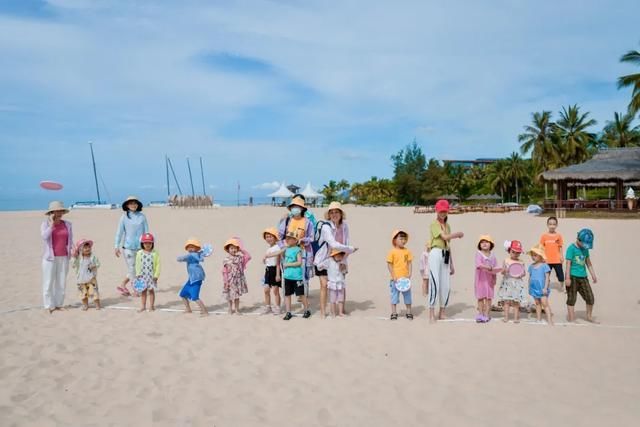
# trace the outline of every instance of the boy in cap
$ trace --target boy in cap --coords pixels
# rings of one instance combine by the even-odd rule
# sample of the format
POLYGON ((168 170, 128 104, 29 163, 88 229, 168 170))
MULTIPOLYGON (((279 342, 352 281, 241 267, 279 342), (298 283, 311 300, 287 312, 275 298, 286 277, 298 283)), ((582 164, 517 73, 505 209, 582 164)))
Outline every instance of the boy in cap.
POLYGON ((589 229, 585 228, 578 232, 576 242, 571 244, 567 249, 565 257, 566 261, 566 270, 569 274, 570 278, 569 282, 566 286, 567 294, 567 320, 574 323, 576 319, 575 312, 575 304, 579 293, 586 303, 586 320, 592 323, 598 323, 593 320, 592 316, 594 301, 594 295, 588 278, 587 269, 591 276, 593 283, 597 284, 597 278, 591 260, 589 250, 593 248, 593 243, 594 239, 593 232, 589 229))

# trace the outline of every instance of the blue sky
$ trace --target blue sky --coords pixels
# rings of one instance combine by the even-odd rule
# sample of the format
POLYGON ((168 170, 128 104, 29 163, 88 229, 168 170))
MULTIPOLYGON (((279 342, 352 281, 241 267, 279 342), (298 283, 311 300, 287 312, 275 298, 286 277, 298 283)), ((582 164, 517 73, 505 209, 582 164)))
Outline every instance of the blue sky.
POLYGON ((240 181, 242 197, 266 195, 275 180, 320 186, 331 179, 365 180, 372 176, 389 177, 392 173, 389 157, 415 138, 430 158, 467 158, 504 156, 518 148, 517 137, 533 111, 558 109, 577 102, 598 121, 597 130, 618 111, 625 111, 630 91, 616 89, 616 77, 638 71, 617 61, 627 50, 640 48, 640 2, 619 0, 614 7, 602 1, 400 1, 254 1, 0 0, 0 210, 16 206, 37 207, 53 196, 37 188, 39 180, 59 180, 66 188, 56 195, 68 201, 94 198, 88 141, 93 141, 99 168, 113 202, 133 192, 147 201, 164 198, 164 154, 171 156, 183 190, 189 188, 185 157, 190 156, 194 172, 199 173, 198 158, 203 157, 208 191, 221 200, 235 199, 236 182, 240 181))

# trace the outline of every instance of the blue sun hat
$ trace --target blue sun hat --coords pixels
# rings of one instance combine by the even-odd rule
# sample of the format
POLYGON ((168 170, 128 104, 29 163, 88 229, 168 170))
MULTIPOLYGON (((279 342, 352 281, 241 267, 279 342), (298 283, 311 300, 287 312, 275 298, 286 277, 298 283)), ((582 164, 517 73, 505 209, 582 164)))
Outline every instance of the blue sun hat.
POLYGON ((584 228, 578 232, 577 237, 584 247, 588 249, 592 249, 593 247, 594 236, 592 231, 588 228, 584 228))

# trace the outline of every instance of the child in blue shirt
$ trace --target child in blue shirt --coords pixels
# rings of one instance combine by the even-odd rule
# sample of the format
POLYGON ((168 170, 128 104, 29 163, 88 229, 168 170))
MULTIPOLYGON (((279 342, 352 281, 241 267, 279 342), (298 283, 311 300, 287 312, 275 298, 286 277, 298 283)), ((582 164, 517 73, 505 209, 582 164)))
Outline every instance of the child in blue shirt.
POLYGON ((594 235, 590 229, 585 228, 579 231, 576 242, 570 245, 567 249, 565 258, 566 262, 566 271, 570 276, 569 284, 566 285, 567 295, 567 309, 568 313, 567 320, 574 323, 576 319, 575 312, 575 304, 577 300, 577 294, 579 293, 586 303, 586 321, 593 323, 599 323, 594 321, 592 314, 595 298, 590 284, 588 278, 587 270, 591 275, 593 283, 597 284, 597 278, 590 257, 589 250, 593 248, 594 235))
POLYGON ((293 317, 291 313, 291 296, 294 294, 299 297, 304 307, 304 311, 303 318, 308 318, 312 315, 309 309, 307 296, 305 295, 304 282, 304 275, 302 254, 302 250, 298 244, 298 239, 295 233, 291 232, 286 234, 285 240, 286 248, 278 252, 270 253, 264 258, 274 257, 283 254, 283 275, 285 291, 285 301, 286 313, 282 320, 289 320, 293 317))
POLYGON ((546 258, 544 249, 539 244, 530 249, 529 254, 532 258, 533 262, 528 268, 529 278, 529 294, 534 298, 535 304, 537 321, 540 322, 542 309, 544 309, 548 324, 553 326, 552 315, 548 300, 550 293, 550 276, 551 268, 546 262, 546 258))
POLYGON ((202 246, 198 240, 194 239, 189 239, 185 245, 185 249, 188 253, 177 258, 178 262, 187 262, 188 279, 181 290, 179 294, 185 305, 185 313, 192 313, 189 301, 193 301, 197 303, 200 308, 200 316, 207 316, 208 312, 204 304, 199 295, 202 284, 205 278, 205 273, 203 267, 199 264, 204 261, 204 255, 202 251, 202 246))

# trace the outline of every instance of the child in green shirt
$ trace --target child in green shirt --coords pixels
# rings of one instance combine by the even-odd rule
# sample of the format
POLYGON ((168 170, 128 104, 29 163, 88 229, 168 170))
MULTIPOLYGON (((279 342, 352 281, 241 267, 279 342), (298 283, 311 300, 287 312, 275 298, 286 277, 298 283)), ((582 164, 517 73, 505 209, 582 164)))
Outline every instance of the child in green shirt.
POLYGON ((593 242, 594 238, 593 233, 590 229, 586 229, 579 230, 576 242, 570 245, 567 249, 565 258, 566 262, 566 270, 569 274, 570 278, 569 282, 566 286, 567 294, 567 320, 574 323, 576 319, 575 312, 575 306, 578 292, 586 303, 586 320, 592 323, 596 323, 592 316, 594 301, 594 295, 588 279, 587 269, 591 275, 593 283, 597 284, 597 278, 591 260, 589 250, 593 248, 593 242))

